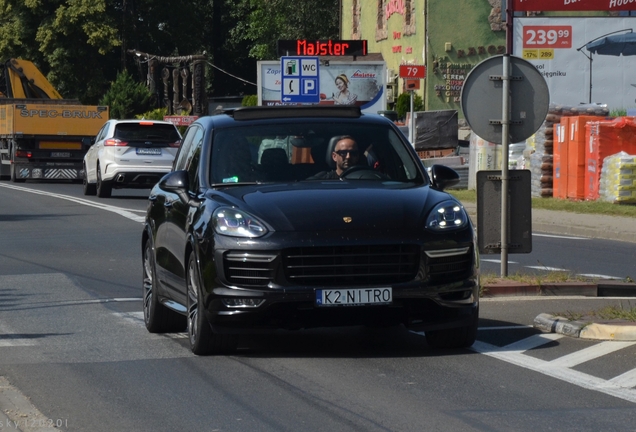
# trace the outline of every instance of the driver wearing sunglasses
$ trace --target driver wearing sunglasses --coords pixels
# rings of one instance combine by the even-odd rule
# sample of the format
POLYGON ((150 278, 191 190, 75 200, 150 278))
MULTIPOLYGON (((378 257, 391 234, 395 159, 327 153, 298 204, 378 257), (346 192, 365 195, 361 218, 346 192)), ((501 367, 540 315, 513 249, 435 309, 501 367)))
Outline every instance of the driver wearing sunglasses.
POLYGON ((358 164, 360 158, 357 142, 350 136, 346 135, 341 137, 335 146, 331 156, 335 164, 335 169, 331 171, 327 171, 319 173, 310 179, 339 179, 344 171, 353 166, 358 164))

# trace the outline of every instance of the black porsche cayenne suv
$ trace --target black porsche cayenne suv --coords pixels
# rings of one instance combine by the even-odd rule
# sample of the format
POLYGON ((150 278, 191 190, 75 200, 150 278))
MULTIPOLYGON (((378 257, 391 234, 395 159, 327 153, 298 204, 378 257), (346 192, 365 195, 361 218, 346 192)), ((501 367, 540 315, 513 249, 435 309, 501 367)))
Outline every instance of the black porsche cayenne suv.
POLYGON ((293 329, 349 325, 398 326, 424 331, 428 344, 434 347, 468 347, 476 338, 479 306, 479 272, 474 228, 461 203, 442 190, 460 181, 455 170, 436 164, 428 174, 410 143, 393 123, 383 116, 362 114, 359 107, 288 106, 238 108, 219 115, 202 117, 188 127, 172 169, 151 190, 142 239, 144 320, 150 333, 187 331, 192 351, 197 355, 232 351, 237 333, 268 329, 293 329), (348 150, 339 150, 343 137, 348 139, 348 150), (339 157, 350 159, 343 172, 339 157))

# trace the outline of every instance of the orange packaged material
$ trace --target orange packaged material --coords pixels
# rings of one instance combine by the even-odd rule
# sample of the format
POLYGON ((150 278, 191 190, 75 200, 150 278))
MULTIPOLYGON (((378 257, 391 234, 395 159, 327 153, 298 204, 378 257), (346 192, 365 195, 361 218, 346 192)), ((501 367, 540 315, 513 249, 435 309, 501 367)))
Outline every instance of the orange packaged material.
POLYGON ((554 123, 553 142, 554 142, 553 153, 553 193, 555 198, 563 199, 567 198, 568 159, 568 142, 569 134, 566 132, 569 126, 570 118, 565 116, 560 119, 560 123, 554 123))
POLYGON ((601 121, 591 121, 586 123, 585 156, 585 176, 584 189, 585 199, 590 200, 597 200, 600 195, 600 179, 603 160, 609 156, 623 151, 629 154, 636 154, 636 119, 633 117, 619 117, 613 120, 601 121))
POLYGON ((567 157, 567 198, 581 200, 585 198, 585 183, 586 161, 585 149, 586 127, 587 122, 604 120, 602 117, 585 115, 586 116, 574 116, 569 118, 566 141, 568 146, 567 157))

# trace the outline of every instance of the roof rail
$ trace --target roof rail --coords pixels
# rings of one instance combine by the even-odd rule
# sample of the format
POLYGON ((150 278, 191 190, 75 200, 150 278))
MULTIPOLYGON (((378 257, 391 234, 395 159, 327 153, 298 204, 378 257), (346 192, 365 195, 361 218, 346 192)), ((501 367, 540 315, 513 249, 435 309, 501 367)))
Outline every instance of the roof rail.
POLYGON ((243 107, 225 110, 223 112, 238 121, 245 120, 280 118, 317 117, 359 118, 361 114, 360 106, 331 106, 309 105, 292 106, 287 105, 285 106, 270 106, 248 107, 243 107))

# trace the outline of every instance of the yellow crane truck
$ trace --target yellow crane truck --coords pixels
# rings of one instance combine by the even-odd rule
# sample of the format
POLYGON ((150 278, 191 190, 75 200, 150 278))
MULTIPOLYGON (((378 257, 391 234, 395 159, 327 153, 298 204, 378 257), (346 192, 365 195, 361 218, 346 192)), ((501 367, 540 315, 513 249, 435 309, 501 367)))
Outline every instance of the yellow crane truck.
POLYGON ((10 59, 4 63, 4 69, 0 68, 0 111, 0 179, 9 179, 13 182, 22 182, 27 179, 42 180, 69 180, 80 181, 83 176, 83 157, 100 129, 109 118, 108 106, 93 106, 83 105, 77 100, 64 99, 31 61, 17 59, 10 59))

